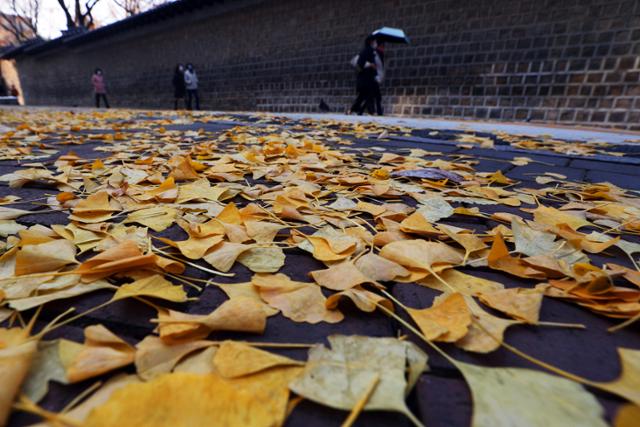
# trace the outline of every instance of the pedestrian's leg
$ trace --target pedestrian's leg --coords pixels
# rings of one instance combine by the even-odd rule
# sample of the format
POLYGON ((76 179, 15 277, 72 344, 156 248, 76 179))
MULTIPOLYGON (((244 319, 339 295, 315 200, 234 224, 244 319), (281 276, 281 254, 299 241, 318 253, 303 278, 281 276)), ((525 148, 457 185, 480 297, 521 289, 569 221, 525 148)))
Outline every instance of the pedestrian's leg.
POLYGON ((363 79, 359 76, 356 82, 356 91, 357 95, 356 99, 352 105, 350 109, 351 112, 361 115, 363 110, 364 105, 363 104, 365 100, 366 89, 366 85, 364 84, 363 79))
POLYGON ((95 100, 96 108, 100 108, 100 96, 99 94, 95 94, 95 100))
POLYGON ((178 98, 174 98, 174 110, 178 110, 178 98))
POLYGON ((358 95, 351 107, 351 111, 360 115, 362 114, 363 110, 363 103, 365 100, 365 96, 363 91, 358 91, 358 95))
POLYGON ((375 102, 377 114, 378 116, 382 116, 383 115, 382 100, 380 88, 380 85, 377 83, 375 87, 375 102))
POLYGON ((375 111, 375 96, 371 92, 367 98, 365 105, 366 105, 366 109, 369 115, 373 115, 375 111))
POLYGON ((200 109, 199 95, 197 90, 194 90, 195 105, 195 109, 197 110, 201 110, 200 109))
POLYGON ((370 115, 373 115, 374 110, 375 96, 375 92, 374 83, 369 83, 365 88, 364 92, 365 102, 362 110, 364 111, 365 108, 370 115))
POLYGON ((107 99, 106 94, 102 94, 105 105, 107 109, 111 107, 110 106, 107 99))
POLYGON ((192 108, 192 92, 191 90, 187 90, 186 104, 187 110, 191 110, 192 108))

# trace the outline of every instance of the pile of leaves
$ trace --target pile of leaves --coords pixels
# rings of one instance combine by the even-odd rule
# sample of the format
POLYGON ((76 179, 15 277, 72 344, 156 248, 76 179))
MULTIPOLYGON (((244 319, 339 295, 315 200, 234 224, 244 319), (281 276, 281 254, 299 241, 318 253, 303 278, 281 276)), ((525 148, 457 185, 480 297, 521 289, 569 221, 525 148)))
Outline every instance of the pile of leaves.
MULTIPOLYGON (((422 425, 404 401, 428 366, 428 352, 444 357, 466 380, 474 400, 473 426, 520 425, 604 426, 603 409, 590 391, 608 392, 629 401, 619 415, 620 426, 630 426, 640 404, 640 350, 620 348, 621 376, 607 383, 574 375, 530 356, 503 341, 507 327, 583 327, 542 320, 539 312, 545 300, 558 299, 614 320, 611 333, 640 319, 640 273, 633 254, 640 252, 640 197, 609 183, 580 183, 552 173, 535 177, 535 186, 524 186, 500 172, 477 172, 473 156, 451 156, 418 148, 395 150, 385 148, 385 137, 406 134, 408 129, 370 124, 300 122, 293 124, 272 117, 174 116, 158 112, 1 111, 0 117, 11 130, 0 136, 2 159, 21 162, 0 178, 11 190, 0 206, 0 232, 4 238, 0 260, 0 322, 0 426, 15 409, 42 416, 45 425, 135 426, 217 425, 280 426, 303 398, 344 411, 347 426, 364 410, 395 411, 422 425), (341 323, 350 312, 348 306, 369 314, 391 316, 408 336, 378 338, 353 335, 330 335, 327 343, 264 343, 258 339, 275 315, 300 324, 341 323), (154 311, 152 331, 136 343, 126 341, 99 322, 84 327, 84 341, 47 338, 64 325, 85 324, 91 313, 125 300, 154 311), (506 367, 485 367, 460 361, 447 353, 451 345, 471 353, 489 353, 504 347, 547 371, 506 367), (47 395, 50 382, 68 385, 99 378, 107 381, 90 387, 61 412, 51 412, 37 405, 47 395), (440 292, 431 305, 415 308, 415 301, 399 301, 393 287, 426 287, 440 292), (205 296, 202 287, 218 287, 228 298, 206 314, 194 314, 187 308, 205 296), (305 279, 291 277, 280 270, 298 256, 313 259, 319 268, 303 272, 305 279), (108 299, 79 313, 74 305, 81 295, 108 293, 108 299), (501 281, 485 279, 473 272, 491 271, 521 279, 521 287, 506 287, 501 281), (292 359, 270 349, 310 347, 307 360, 292 359), (49 195, 37 200, 20 199, 21 188, 46 188, 49 195), (24 219, 51 214, 67 219, 47 225, 24 219), (228 332, 243 334, 244 340, 218 339, 228 332), (206 130, 206 124, 227 122, 225 130, 206 130), (248 280, 236 280, 239 270, 251 272, 248 280), (90 155, 68 147, 94 147, 90 155), (196 120, 201 130, 180 129, 196 120), (374 144, 359 140, 375 135, 374 144)), ((524 166, 534 160, 523 156, 510 162, 524 166)))

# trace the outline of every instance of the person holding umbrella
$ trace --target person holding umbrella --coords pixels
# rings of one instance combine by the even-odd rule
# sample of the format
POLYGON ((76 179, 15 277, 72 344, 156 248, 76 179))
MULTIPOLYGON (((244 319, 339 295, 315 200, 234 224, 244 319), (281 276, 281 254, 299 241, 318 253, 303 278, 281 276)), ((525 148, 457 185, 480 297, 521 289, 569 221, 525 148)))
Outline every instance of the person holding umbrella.
POLYGON ((352 65, 358 69, 358 76, 357 87, 358 97, 348 112, 362 114, 366 108, 370 114, 373 114, 374 108, 378 115, 383 114, 380 86, 384 78, 385 73, 384 54, 384 48, 385 42, 409 44, 409 40, 402 29, 387 27, 383 27, 374 31, 367 38, 365 42, 365 49, 352 60, 352 65), (368 69, 363 68, 367 66, 368 69))
POLYGON ((357 63, 358 72, 356 89, 357 93, 357 97, 351 107, 350 112, 362 115, 366 106, 371 115, 373 112, 373 105, 375 92, 376 78, 377 73, 376 68, 376 53, 377 43, 375 35, 369 35, 365 40, 365 46, 358 56, 357 63))
POLYGON ((373 88, 373 97, 375 104, 376 112, 378 116, 383 116, 382 99, 381 91, 380 87, 384 79, 384 41, 379 41, 376 50, 376 71, 375 84, 373 88))

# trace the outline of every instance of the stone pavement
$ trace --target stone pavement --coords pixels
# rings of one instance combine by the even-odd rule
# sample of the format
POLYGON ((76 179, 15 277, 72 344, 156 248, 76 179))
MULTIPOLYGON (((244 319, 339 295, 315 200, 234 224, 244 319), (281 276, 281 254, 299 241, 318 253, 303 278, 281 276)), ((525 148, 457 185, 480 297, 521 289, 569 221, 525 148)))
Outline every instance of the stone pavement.
POLYGON ((308 118, 318 120, 334 120, 364 123, 374 122, 380 124, 404 126, 417 129, 424 129, 472 131, 493 133, 498 132, 506 132, 511 134, 535 136, 547 135, 557 139, 588 141, 599 141, 622 144, 635 141, 640 141, 640 132, 574 126, 572 127, 542 123, 495 121, 486 120, 482 121, 432 118, 413 118, 393 116, 363 116, 328 113, 278 113, 277 115, 297 120, 308 118))
MULTIPOLYGON (((356 147, 382 147, 388 152, 406 154, 409 149, 418 148, 453 158, 457 156, 473 156, 480 161, 475 170, 491 172, 497 170, 531 188, 542 187, 534 179, 546 172, 562 174, 572 180, 596 183, 606 181, 627 189, 640 190, 640 169, 632 151, 628 157, 617 158, 609 155, 584 156, 516 149, 511 147, 493 148, 464 148, 440 135, 430 135, 434 129, 451 129, 446 122, 412 122, 410 127, 417 128, 408 136, 396 136, 385 142, 375 137, 353 139, 356 147), (525 166, 513 166, 510 161, 519 156, 526 156, 534 161, 525 166)), ((605 330, 619 322, 555 299, 545 298, 540 319, 552 322, 583 323, 585 330, 520 326, 507 331, 506 341, 529 354, 570 372, 598 381, 612 380, 621 372, 615 347, 640 348, 637 323, 612 335, 605 330)), ((428 349, 430 372, 421 377, 414 392, 408 397, 409 406, 428 427, 470 425, 471 401, 468 389, 458 372, 439 355, 428 349)), ((265 335, 258 336, 228 333, 214 335, 216 339, 231 338, 273 342, 323 343, 330 334, 358 334, 370 336, 396 336, 406 334, 421 347, 426 348, 397 322, 380 313, 364 313, 345 303, 345 321, 337 324, 322 323, 315 325, 294 323, 279 315, 269 319, 265 335)), ((154 330, 149 320, 156 313, 140 302, 125 300, 94 312, 82 319, 51 334, 48 338, 64 337, 82 342, 82 327, 100 322, 132 344, 154 330)), ((338 426, 347 414, 304 400, 293 412, 286 422, 286 426, 338 426)), ((537 368, 503 348, 486 355, 465 352, 452 345, 442 345, 454 358, 480 365, 537 368)), ((179 124, 165 124, 166 128, 183 131, 205 129, 215 135, 237 126, 262 126, 256 117, 245 114, 235 114, 229 117, 205 122, 184 120, 179 124)), ((307 272, 321 268, 322 264, 298 250, 287 252, 287 262, 281 271, 295 280, 308 280, 307 272)), ((51 304, 41 322, 49 320, 72 304, 81 312, 109 299, 112 293, 104 291, 51 304)), ((174 305, 181 310, 195 314, 208 313, 227 298, 217 287, 207 287, 200 293, 189 289, 190 296, 200 296, 199 300, 186 306, 174 305)), ((414 307, 427 307, 438 292, 424 287, 395 284, 390 287, 396 297, 414 307)), ((51 385, 51 391, 42 403, 46 409, 59 410, 94 381, 90 380, 73 386, 51 385)), ((400 414, 365 412, 355 424, 361 426, 410 426, 410 421, 400 414)), ((0 196, 16 194, 28 201, 56 192, 49 187, 30 185, 16 191, 2 184, 0 196)), ((96 158, 105 154, 94 150, 101 142, 87 142, 82 145, 54 145, 61 151, 49 160, 72 150, 82 158, 96 158)), ((24 225, 67 223, 67 215, 63 213, 34 214, 19 218, 24 225)), ((600 140, 609 134, 609 142, 621 142, 625 139, 634 139, 633 135, 581 131, 573 133, 563 130, 560 134, 575 139, 586 137, 600 140)), ((590 389, 606 409, 607 420, 611 420, 623 400, 611 395, 590 389)), ((487 269, 474 269, 474 275, 502 282, 508 288, 524 282, 487 269)), ((274 120, 284 129, 304 128, 304 117, 276 115, 274 120)), ((221 283, 250 281, 251 272, 236 264, 232 270, 237 275, 233 279, 221 278, 221 283)), ((28 425, 37 418, 23 413, 15 413, 10 420, 10 426, 28 425)), ((487 221, 472 218, 462 225, 459 220, 454 224, 481 231, 488 228, 487 221)), ((22 166, 19 161, 0 161, 0 175, 13 172, 22 166)), ((281 354, 300 359, 306 359, 306 350, 280 350, 281 354)), ((511 212, 507 206, 482 206, 482 212, 511 212)), ((180 233, 175 226, 159 235, 177 239, 180 233)), ((188 267, 186 275, 208 278, 202 271, 188 267)), ((408 120, 383 119, 385 123, 409 126, 408 120)), ((17 205, 12 207, 34 210, 32 205, 17 205)), ((546 128, 536 131, 538 135, 554 131, 546 128)), ((478 127, 479 132, 487 132, 486 128, 478 127)), ((86 136, 89 131, 78 131, 86 136)), ((535 281, 524 281, 531 286, 535 281)))

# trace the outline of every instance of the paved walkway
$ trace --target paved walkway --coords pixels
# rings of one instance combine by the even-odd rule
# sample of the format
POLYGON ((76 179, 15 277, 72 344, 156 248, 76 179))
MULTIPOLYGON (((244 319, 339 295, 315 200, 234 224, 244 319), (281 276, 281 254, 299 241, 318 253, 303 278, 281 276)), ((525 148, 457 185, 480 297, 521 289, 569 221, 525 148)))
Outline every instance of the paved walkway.
POLYGON ((453 120, 434 118, 414 118, 392 117, 362 116, 339 114, 302 113, 278 113, 273 115, 288 117, 294 119, 300 119, 309 118, 319 120, 335 120, 351 122, 361 122, 366 123, 373 122, 387 125, 402 126, 418 129, 467 130, 492 133, 505 132, 516 135, 525 135, 537 137, 546 135, 557 139, 602 142, 618 144, 633 143, 633 140, 640 144, 640 132, 623 131, 593 128, 594 129, 522 122, 518 123, 463 120, 453 120))

